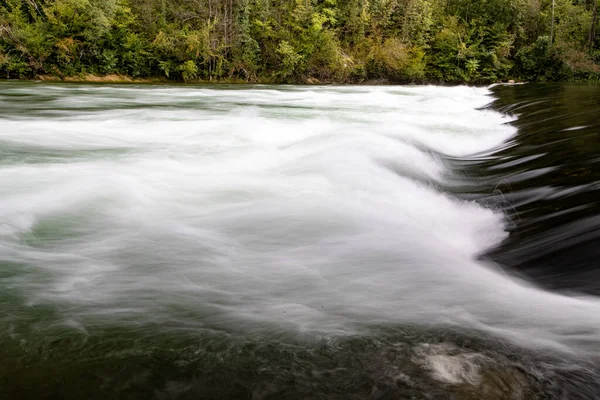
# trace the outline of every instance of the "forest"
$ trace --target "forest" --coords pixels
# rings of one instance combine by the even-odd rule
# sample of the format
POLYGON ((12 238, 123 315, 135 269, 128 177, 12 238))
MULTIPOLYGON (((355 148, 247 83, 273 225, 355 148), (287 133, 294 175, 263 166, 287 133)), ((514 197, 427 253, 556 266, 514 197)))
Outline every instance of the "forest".
POLYGON ((600 40, 597 36, 599 0, 0 0, 0 78, 28 79, 109 76, 194 82, 200 81, 282 83, 459 83, 482 84, 509 80, 526 81, 600 81, 600 40))

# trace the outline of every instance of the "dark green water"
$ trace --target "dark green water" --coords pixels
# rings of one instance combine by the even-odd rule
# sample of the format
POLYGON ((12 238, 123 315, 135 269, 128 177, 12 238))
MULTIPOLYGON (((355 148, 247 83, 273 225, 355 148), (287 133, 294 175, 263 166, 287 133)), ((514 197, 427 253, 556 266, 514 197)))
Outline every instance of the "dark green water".
POLYGON ((592 399, 600 397, 600 308, 598 276, 600 93, 598 86, 562 85, 497 86, 493 88, 393 87, 140 86, 58 85, 0 82, 0 399, 592 399))
POLYGON ((478 187, 471 192, 478 198, 506 204, 506 211, 514 225, 509 230, 511 236, 507 241, 492 252, 494 258, 508 269, 521 273, 547 288, 561 291, 600 294, 600 272, 598 268, 600 224, 600 88, 596 85, 539 85, 499 87, 494 92, 500 98, 492 105, 496 110, 519 117, 513 124, 520 130, 518 136, 506 143, 503 149, 494 152, 491 159, 476 160, 472 165, 471 185, 478 187))

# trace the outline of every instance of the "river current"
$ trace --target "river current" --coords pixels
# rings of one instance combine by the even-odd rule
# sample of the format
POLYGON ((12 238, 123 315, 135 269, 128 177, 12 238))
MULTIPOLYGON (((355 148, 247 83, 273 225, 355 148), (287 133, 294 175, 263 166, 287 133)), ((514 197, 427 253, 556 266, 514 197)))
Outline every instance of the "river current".
POLYGON ((498 398, 600 398, 600 275, 598 268, 599 209, 600 89, 594 86, 540 85, 481 87, 392 86, 368 87, 80 85, 0 82, 0 308, 0 394, 25 398, 256 398, 498 398))

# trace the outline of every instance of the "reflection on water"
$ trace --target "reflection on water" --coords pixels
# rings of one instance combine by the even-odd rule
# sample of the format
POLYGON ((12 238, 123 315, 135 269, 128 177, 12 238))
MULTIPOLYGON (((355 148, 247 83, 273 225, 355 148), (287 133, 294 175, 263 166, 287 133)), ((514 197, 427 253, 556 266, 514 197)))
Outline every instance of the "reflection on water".
POLYGON ((112 86, 5 83, 0 84, 0 305, 5 312, 0 315, 0 395, 33 398, 352 398, 592 398, 600 392, 597 369, 600 339, 600 305, 593 280, 597 233, 597 203, 598 89, 591 86, 519 86, 488 89, 427 87, 112 86), (556 288, 577 292, 567 296, 556 288), (511 276, 522 272, 529 280, 511 276))

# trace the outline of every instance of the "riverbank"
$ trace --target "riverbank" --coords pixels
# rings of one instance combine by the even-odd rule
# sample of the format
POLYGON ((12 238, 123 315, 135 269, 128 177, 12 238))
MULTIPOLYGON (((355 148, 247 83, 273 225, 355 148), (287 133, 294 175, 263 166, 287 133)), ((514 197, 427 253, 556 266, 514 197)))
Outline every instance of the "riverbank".
POLYGON ((92 83, 166 83, 166 79, 156 78, 136 78, 129 76, 118 74, 100 75, 86 74, 84 75, 68 76, 62 77, 54 75, 39 75, 34 78, 34 80, 52 82, 74 82, 81 83, 85 82, 92 83))
MULTIPOLYGON (((473 85, 473 82, 441 82, 429 81, 409 82, 395 81, 387 79, 353 80, 344 80, 340 81, 330 80, 322 80, 312 77, 307 78, 297 82, 277 82, 272 79, 264 79, 258 78, 254 80, 246 80, 234 78, 223 78, 210 80, 202 79, 198 79, 183 81, 170 79, 163 77, 155 77, 141 78, 120 74, 109 74, 105 75, 87 74, 83 74, 71 76, 62 76, 46 74, 36 75, 33 79, 0 79, 0 81, 33 81, 54 82, 77 83, 95 83, 118 84, 289 84, 312 85, 359 85, 372 86, 395 85, 432 85, 443 86, 466 85, 473 85)), ((480 86, 491 84, 522 84, 527 82, 512 79, 506 81, 490 82, 477 84, 480 86)))
MULTIPOLYGON (((102 83, 134 83, 157 84, 179 83, 192 84, 295 84, 318 85, 331 85, 352 84, 373 85, 406 84, 409 82, 395 82, 387 79, 367 80, 344 80, 340 81, 330 80, 322 80, 312 77, 292 82, 279 82, 273 79, 257 77, 257 79, 247 80, 236 78, 199 79, 177 80, 164 77, 155 77, 139 78, 121 74, 96 75, 94 74, 83 74, 71 76, 63 76, 43 74, 44 75, 38 75, 32 80, 52 82, 102 83)), ((429 82, 429 84, 441 84, 437 83, 429 82)), ((426 84, 426 82, 421 83, 426 84)))

